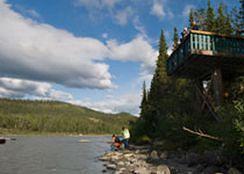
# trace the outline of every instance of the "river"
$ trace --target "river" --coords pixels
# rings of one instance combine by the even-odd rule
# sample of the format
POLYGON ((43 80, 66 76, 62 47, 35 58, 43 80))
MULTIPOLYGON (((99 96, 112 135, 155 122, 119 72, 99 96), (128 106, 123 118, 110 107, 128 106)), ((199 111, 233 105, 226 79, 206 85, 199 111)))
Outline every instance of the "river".
POLYGON ((81 137, 61 136, 18 136, 15 141, 9 140, 6 144, 2 145, 0 143, 0 173, 3 174, 96 174, 102 173, 103 168, 103 163, 98 160, 98 157, 104 153, 104 152, 109 150, 109 144, 105 143, 109 140, 109 137, 102 137, 104 136, 94 137, 85 136, 81 137), (87 140, 89 142, 79 142, 80 139, 87 140))

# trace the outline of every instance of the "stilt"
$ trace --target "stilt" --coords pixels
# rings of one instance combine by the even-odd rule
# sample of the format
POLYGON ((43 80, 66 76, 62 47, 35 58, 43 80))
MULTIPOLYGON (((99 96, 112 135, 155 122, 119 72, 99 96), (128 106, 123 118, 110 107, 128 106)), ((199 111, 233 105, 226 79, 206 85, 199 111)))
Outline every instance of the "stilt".
POLYGON ((214 70, 212 77, 213 90, 215 102, 217 107, 220 106, 221 106, 221 105, 223 101, 223 87, 222 76, 221 69, 222 68, 218 67, 214 70))

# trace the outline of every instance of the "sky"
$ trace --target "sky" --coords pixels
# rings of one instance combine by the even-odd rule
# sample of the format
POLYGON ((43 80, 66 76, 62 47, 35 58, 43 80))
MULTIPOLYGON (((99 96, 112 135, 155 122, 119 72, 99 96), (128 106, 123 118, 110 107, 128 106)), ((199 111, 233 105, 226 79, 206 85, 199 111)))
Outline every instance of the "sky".
MULTIPOLYGON (((138 116, 143 82, 145 80, 148 88, 153 74, 158 53, 158 42, 161 30, 163 30, 169 47, 168 51, 170 55, 172 44, 173 30, 175 26, 180 32, 188 23, 188 13, 191 8, 197 8, 206 7, 207 0, 0 0, 0 97, 5 98, 24 99, 57 100, 87 107, 100 111, 110 113, 127 112, 138 116)), ((225 3, 229 10, 235 6, 239 7, 238 0, 211 0, 212 5, 216 8, 219 2, 225 3)))

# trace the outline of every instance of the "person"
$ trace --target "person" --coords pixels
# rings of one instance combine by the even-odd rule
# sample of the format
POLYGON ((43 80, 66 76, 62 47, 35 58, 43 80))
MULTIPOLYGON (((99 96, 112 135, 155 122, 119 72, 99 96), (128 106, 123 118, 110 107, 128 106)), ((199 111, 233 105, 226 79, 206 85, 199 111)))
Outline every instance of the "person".
POLYGON ((181 33, 180 43, 181 41, 182 43, 184 39, 189 33, 188 29, 185 27, 181 33))
POLYGON ((130 133, 128 129, 124 127, 122 127, 123 142, 125 149, 128 149, 129 145, 129 143, 130 133))
POLYGON ((192 29, 195 30, 199 30, 199 28, 196 22, 194 20, 193 23, 192 29))
POLYGON ((111 149, 112 151, 116 151, 120 149, 121 148, 122 142, 121 142, 119 137, 114 134, 112 136, 112 140, 111 149))

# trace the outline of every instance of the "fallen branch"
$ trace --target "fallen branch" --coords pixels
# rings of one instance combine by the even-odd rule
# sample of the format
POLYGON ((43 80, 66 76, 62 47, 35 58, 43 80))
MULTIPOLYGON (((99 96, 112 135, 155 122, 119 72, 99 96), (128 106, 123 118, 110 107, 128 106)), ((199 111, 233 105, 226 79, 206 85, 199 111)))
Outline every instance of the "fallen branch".
POLYGON ((218 137, 213 136, 203 133, 200 129, 200 132, 198 132, 188 129, 190 128, 183 127, 183 130, 195 135, 201 136, 202 137, 207 138, 218 141, 222 141, 222 139, 218 137))

